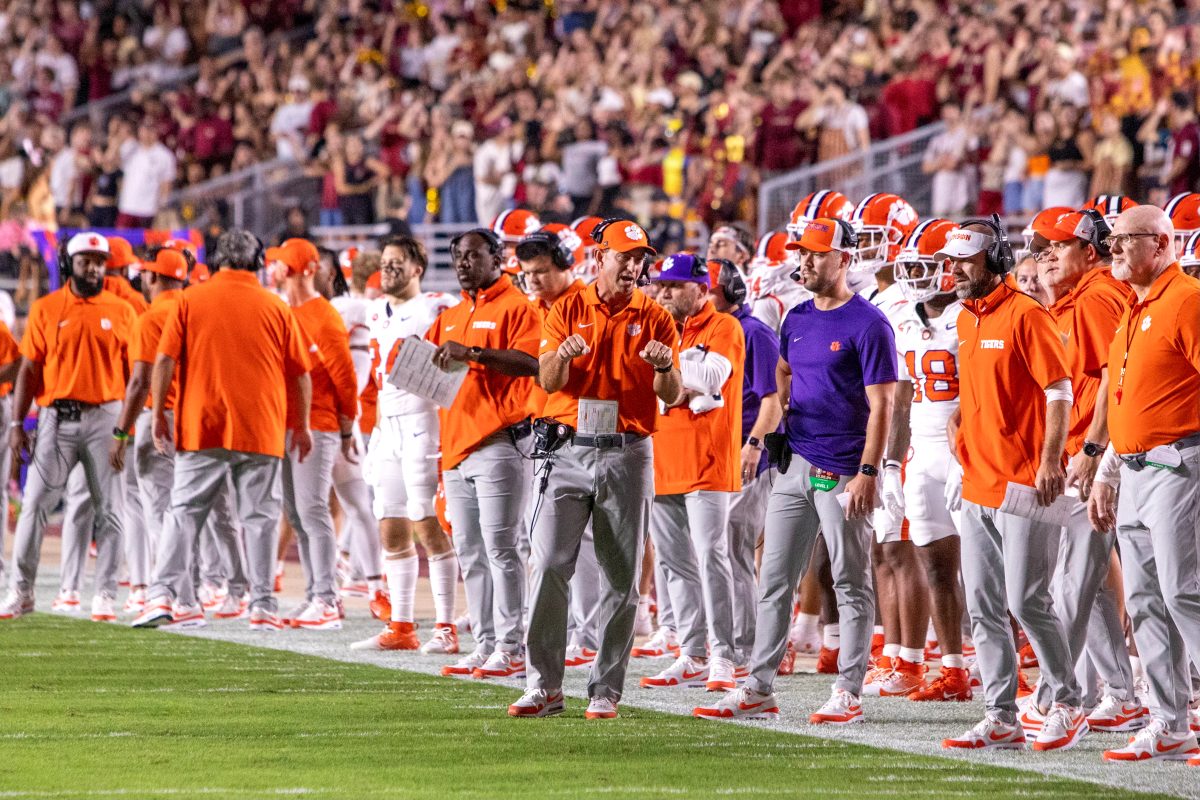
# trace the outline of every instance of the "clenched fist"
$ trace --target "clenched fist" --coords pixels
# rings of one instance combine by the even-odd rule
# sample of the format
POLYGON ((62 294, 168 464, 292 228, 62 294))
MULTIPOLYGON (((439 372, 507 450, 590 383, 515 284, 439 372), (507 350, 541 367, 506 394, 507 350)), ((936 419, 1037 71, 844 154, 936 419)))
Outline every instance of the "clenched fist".
POLYGON ((672 352, 669 346, 655 340, 651 340, 647 345, 639 354, 640 357, 656 369, 665 369, 671 367, 673 362, 672 356, 672 352))
POLYGON ((590 353, 590 348, 583 337, 578 334, 572 334, 563 341, 559 346, 557 350, 558 357, 564 361, 569 361, 586 354, 590 353))

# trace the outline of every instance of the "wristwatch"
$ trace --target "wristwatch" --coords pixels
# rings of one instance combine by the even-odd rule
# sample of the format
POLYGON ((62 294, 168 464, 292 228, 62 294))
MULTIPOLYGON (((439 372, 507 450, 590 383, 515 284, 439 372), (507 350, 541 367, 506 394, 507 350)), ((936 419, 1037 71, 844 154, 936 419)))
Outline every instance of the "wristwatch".
POLYGON ((746 445, 747 445, 760 450, 764 447, 760 439, 754 436, 747 437, 746 445))
POLYGON ((1094 458, 1103 455, 1105 448, 1104 446, 1089 441, 1085 441, 1083 447, 1083 452, 1086 456, 1094 458))
POLYGON ((129 433, 118 426, 114 426, 112 433, 113 438, 120 441, 124 441, 130 438, 129 433))
POLYGON ((654 370, 657 373, 664 374, 669 372, 673 369, 673 365, 669 365, 662 368, 655 367, 654 370))
POLYGON ((480 357, 483 351, 481 347, 476 346, 468 348, 467 359, 471 361, 477 361, 480 357))
POLYGON ((861 464, 858 471, 862 474, 871 477, 877 477, 879 473, 878 469, 876 466, 869 464, 861 464))

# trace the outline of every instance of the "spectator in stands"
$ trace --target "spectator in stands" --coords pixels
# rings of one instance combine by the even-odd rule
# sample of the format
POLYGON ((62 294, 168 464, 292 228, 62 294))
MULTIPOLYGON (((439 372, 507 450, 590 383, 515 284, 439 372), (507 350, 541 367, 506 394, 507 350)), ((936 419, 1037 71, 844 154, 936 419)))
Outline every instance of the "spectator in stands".
POLYGON ((1185 92, 1174 92, 1168 101, 1168 120, 1171 132, 1169 149, 1165 160, 1162 181, 1171 195, 1187 192, 1196 191, 1200 173, 1200 127, 1196 123, 1195 100, 1193 95, 1185 92))
POLYGON ((607 152, 607 144, 598 138, 595 125, 590 118, 582 117, 571 129, 560 136, 562 174, 561 189, 572 198, 575 216, 593 215, 598 211, 600 199, 599 195, 598 170, 600 160, 607 152))
POLYGON ((473 165, 473 175, 475 183, 475 203, 476 219, 486 225, 512 203, 517 177, 514 170, 523 155, 524 145, 518 138, 519 131, 510 118, 505 116, 500 118, 498 133, 480 145, 475 151, 473 165))
POLYGON ((1102 112, 1098 126, 1101 138, 1094 147, 1092 161, 1092 173, 1088 196, 1092 197, 1102 194, 1121 195, 1130 193, 1129 185, 1134 157, 1134 151, 1129 141, 1122 133, 1119 119, 1111 112, 1102 112))
POLYGON ((60 150, 51 160, 50 186, 60 224, 65 224, 70 215, 82 213, 95 176, 97 153, 93 152, 92 131, 88 123, 78 123, 71 130, 68 146, 60 150))
POLYGON ((1086 201, 1094 138, 1091 132, 1080 124, 1081 111, 1072 104, 1058 107, 1055 118, 1057 136, 1048 149, 1049 169, 1046 174, 1043 195, 1043 203, 1045 207, 1060 206, 1078 208, 1086 201))
POLYGON ((237 0, 209 0, 204 27, 207 38, 207 52, 212 55, 220 55, 238 47, 248 24, 248 17, 245 7, 237 0))
POLYGON ((383 183, 387 175, 387 167, 377 159, 366 155, 362 139, 355 133, 344 137, 343 146, 333 154, 333 168, 339 206, 345 225, 372 225, 376 219, 375 195, 377 187, 383 183))
POLYGON ((973 196, 971 189, 972 167, 977 143, 971 129, 970 123, 960 107, 951 104, 943 107, 942 119, 946 126, 946 130, 931 140, 925 153, 922 167, 923 173, 932 175, 932 187, 931 212, 934 217, 958 217, 965 211, 973 196))
POLYGON ((793 169, 810 160, 814 154, 810 149, 808 140, 796 134, 796 121, 808 106, 807 98, 812 89, 811 81, 804 81, 797 89, 792 79, 781 75, 772 81, 769 87, 769 98, 762 110, 753 160, 755 165, 761 170, 763 179, 793 169))
POLYGON ((169 193, 176 176, 176 158, 168 148, 163 145, 151 119, 144 119, 138 128, 136 142, 123 157, 122 166, 123 177, 117 206, 118 210, 117 227, 150 227, 169 193))
POLYGON ((116 227, 118 215, 118 201, 124 174, 121 165, 122 161, 117 148, 112 145, 101 154, 97 174, 85 207, 90 228, 111 228, 116 227))
MULTIPOLYGON (((424 177, 430 194, 436 195, 437 218, 439 222, 468 224, 477 222, 474 194, 475 184, 473 173, 474 155, 474 129, 471 123, 464 120, 456 120, 451 127, 450 143, 440 146, 436 139, 432 144, 434 148, 425 166, 424 177)), ((485 220, 484 225, 491 221, 485 220)))

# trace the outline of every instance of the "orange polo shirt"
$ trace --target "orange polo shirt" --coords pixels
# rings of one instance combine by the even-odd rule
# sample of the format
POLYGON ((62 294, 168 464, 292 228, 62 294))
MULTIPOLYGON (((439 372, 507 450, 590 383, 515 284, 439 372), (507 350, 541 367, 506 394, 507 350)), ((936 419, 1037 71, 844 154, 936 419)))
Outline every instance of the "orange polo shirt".
POLYGON ((206 283, 195 286, 180 295, 166 320, 158 351, 178 362, 179 393, 175 423, 177 449, 185 451, 220 449, 282 457, 284 453, 287 382, 311 370, 311 360, 295 317, 283 301, 260 286, 255 273, 222 268, 206 283))
MULTIPOLYGON (((511 377, 471 361, 468 374, 450 409, 439 409, 442 462, 444 471, 453 469, 490 435, 529 417, 533 410, 530 403, 533 377, 511 377)), ((492 286, 477 292, 474 299, 464 292, 462 302, 441 312, 427 333, 425 338, 437 346, 453 340, 467 347, 523 351, 536 359, 541 324, 537 310, 505 274, 492 286)))
MULTIPOLYGON (((154 299, 146 312, 137 318, 130 348, 130 361, 138 361, 153 364, 156 359, 164 325, 182 290, 164 291, 154 299)), ((174 409, 178 390, 178 370, 173 377, 164 402, 164 409, 169 410, 174 409)), ((146 408, 153 407, 153 397, 147 397, 146 408)))
MULTIPOLYGON (((531 404, 534 416, 540 416, 545 406, 549 395, 535 382, 531 394, 531 404)), ((576 293, 584 290, 587 285, 582 280, 576 279, 555 302, 559 302, 576 293)), ((530 296, 531 301, 539 312, 543 327, 552 307, 530 296)))
POLYGON ((658 420, 658 428, 654 435, 655 493, 659 495, 682 494, 699 490, 734 492, 741 490, 740 462, 743 376, 745 356, 745 341, 741 323, 731 315, 717 312, 711 302, 705 302, 703 310, 687 320, 677 341, 679 352, 700 348, 728 359, 734 369, 719 391, 725 403, 722 407, 700 414, 694 414, 686 404, 669 409, 658 420))
POLYGON ((119 276, 111 275, 106 275, 104 279, 104 289, 114 294, 130 303, 139 316, 148 310, 149 305, 142 294, 138 291, 125 279, 119 276))
POLYGON ((1155 279, 1143 301, 1138 303, 1135 293, 1129 292, 1127 309, 1121 320, 1109 352, 1109 432, 1114 449, 1120 454, 1143 452, 1156 446, 1170 443, 1200 431, 1200 309, 1200 282, 1184 274, 1176 263, 1155 279))
MULTIPOLYGON (((340 432, 339 414, 353 420, 357 415, 357 379, 350 352, 348 331, 340 315, 328 300, 319 296, 291 309, 307 341, 315 344, 318 355, 312 359, 312 398, 310 416, 310 428, 317 431, 340 432)), ((294 396, 294 387, 288 383, 289 396, 287 424, 290 429, 298 426, 299 399, 294 396)))
POLYGON ((30 312, 20 349, 24 357, 42 366, 42 384, 37 400, 38 405, 46 407, 56 400, 67 399, 94 405, 123 399, 128 371, 128 348, 131 342, 136 315, 130 304, 106 290, 91 298, 82 298, 73 293, 69 284, 34 302, 30 312))
POLYGON ((964 301, 958 320, 961 423, 956 442, 958 458, 963 467, 963 499, 988 508, 998 508, 1004 497, 1008 482, 1034 487, 1046 431, 1046 400, 1043 389, 1069 376, 1062 340, 1048 311, 1032 298, 1020 291, 1011 275, 984 299, 964 301))
POLYGON ((1081 451, 1093 419, 1103 370, 1107 366, 1111 342, 1125 310, 1129 286, 1112 277, 1110 270, 1097 268, 1086 273, 1070 293, 1058 299, 1049 309, 1065 345, 1066 362, 1070 370, 1074 400, 1070 418, 1070 428, 1065 451, 1068 458, 1081 451))
POLYGON ((616 400, 618 404, 617 431, 648 435, 655 431, 658 421, 657 397, 653 389, 655 369, 638 355, 652 340, 671 346, 674 364, 678 366, 678 335, 673 318, 663 307, 636 288, 629 303, 614 313, 599 298, 597 285, 593 283, 584 290, 554 304, 545 322, 540 350, 542 355, 556 351, 560 344, 572 334, 578 333, 588 342, 590 352, 571 361, 567 382, 561 390, 550 395, 543 414, 573 427, 578 425, 578 399, 616 400))
MULTIPOLYGON (((0 366, 7 365, 21 358, 20 349, 9 328, 4 322, 0 320, 0 366)), ((0 398, 6 397, 12 392, 14 384, 9 382, 0 384, 0 398)))

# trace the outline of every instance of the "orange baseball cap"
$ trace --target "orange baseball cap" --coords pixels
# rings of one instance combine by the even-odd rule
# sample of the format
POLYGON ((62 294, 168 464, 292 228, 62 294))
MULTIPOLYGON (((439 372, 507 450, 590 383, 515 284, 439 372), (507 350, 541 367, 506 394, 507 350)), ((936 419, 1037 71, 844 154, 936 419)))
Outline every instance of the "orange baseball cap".
POLYGON ((789 250, 805 249, 814 252, 824 253, 832 251, 851 252, 857 247, 856 237, 848 224, 831 218, 818 218, 808 223, 800 239, 788 242, 784 247, 789 250))
POLYGON ((286 265, 290 274, 301 274, 309 271, 310 265, 319 261, 320 257, 316 246, 307 240, 298 238, 285 240, 279 247, 267 249, 265 255, 267 261, 280 261, 286 265))
POLYGON ((188 264, 186 259, 180 252, 164 247, 158 251, 154 260, 141 262, 141 271, 146 272, 152 272, 167 277, 182 281, 187 279, 188 273, 188 264))
POLYGON ((599 232, 599 236, 596 240, 596 248, 600 250, 613 250, 624 253, 639 249, 646 249, 650 255, 657 255, 655 249, 650 246, 648 236, 640 225, 630 220, 618 219, 604 225, 599 232))
POLYGON ((197 262, 189 277, 189 282, 194 284, 206 282, 211 276, 210 270, 206 264, 197 262))
POLYGON ((1040 235, 1052 241, 1062 240, 1063 236, 1054 232, 1056 225, 1060 217, 1074 210, 1069 207, 1055 206, 1043 210, 1037 213, 1031 221, 1028 227, 1023 231, 1023 235, 1028 236, 1040 235), (1056 236, 1060 237, 1058 239, 1052 238, 1056 236))
POLYGON ((121 270, 139 263, 139 259, 134 254, 131 244, 124 238, 117 236, 107 237, 109 255, 106 265, 106 270, 121 270))
POLYGON ((1052 228, 1042 234, 1051 241, 1065 241, 1076 238, 1090 243, 1095 236, 1096 222, 1087 214, 1077 211, 1073 211, 1060 216, 1052 228))

